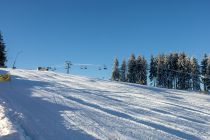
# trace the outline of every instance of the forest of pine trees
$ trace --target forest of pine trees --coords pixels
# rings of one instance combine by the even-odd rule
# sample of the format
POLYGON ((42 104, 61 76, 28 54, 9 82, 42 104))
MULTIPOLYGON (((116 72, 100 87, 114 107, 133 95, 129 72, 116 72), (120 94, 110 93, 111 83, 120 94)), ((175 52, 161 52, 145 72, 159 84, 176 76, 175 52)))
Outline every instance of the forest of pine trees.
POLYGON ((168 54, 160 54, 156 56, 151 56, 150 60, 150 64, 148 65, 147 61, 144 57, 140 55, 137 57, 132 53, 127 63, 125 59, 123 60, 122 65, 120 65, 118 59, 115 59, 114 64, 112 76, 112 80, 139 84, 143 85, 147 85, 148 83, 153 86, 158 87, 173 89, 188 90, 199 91, 203 90, 206 91, 210 91, 210 57, 206 53, 202 60, 200 66, 198 60, 194 57, 191 58, 184 53, 172 53, 168 54))
POLYGON ((115 81, 120 81, 124 82, 137 83, 144 85, 148 84, 147 83, 147 63, 146 59, 143 56, 139 55, 136 60, 136 58, 134 54, 132 54, 129 59, 127 63, 125 59, 124 59, 121 66, 119 66, 119 62, 118 59, 116 59, 114 60, 114 64, 113 68, 112 77, 111 79, 115 81))
POLYGON ((7 60, 6 55, 5 44, 3 40, 3 37, 0 31, 0 67, 6 67, 6 62, 7 60))

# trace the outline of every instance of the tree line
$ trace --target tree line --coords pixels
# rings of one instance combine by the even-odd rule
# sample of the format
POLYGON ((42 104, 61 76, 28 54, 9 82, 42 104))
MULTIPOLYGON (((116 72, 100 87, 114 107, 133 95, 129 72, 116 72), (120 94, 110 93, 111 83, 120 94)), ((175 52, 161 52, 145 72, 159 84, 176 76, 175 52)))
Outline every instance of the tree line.
POLYGON ((118 81, 133 83, 137 83, 143 85, 147 85, 148 83, 153 86, 158 87, 173 89, 201 91, 201 90, 208 91, 210 90, 210 56, 205 54, 200 65, 196 57, 191 57, 191 58, 184 53, 171 53, 167 54, 160 54, 156 56, 151 55, 149 66, 146 59, 140 54, 136 59, 134 54, 132 54, 127 62, 125 58, 120 66, 117 57, 114 62, 111 80, 118 81))
POLYGON ((5 51, 6 47, 6 46, 3 40, 3 37, 0 31, 0 67, 6 67, 7 58, 6 57, 6 49, 5 51))

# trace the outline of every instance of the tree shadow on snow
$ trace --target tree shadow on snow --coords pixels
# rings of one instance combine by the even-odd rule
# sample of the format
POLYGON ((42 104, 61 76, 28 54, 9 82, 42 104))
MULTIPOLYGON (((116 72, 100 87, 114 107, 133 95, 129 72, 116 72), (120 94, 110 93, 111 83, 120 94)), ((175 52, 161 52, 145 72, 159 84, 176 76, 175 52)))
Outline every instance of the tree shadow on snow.
POLYGON ((132 87, 145 89, 153 92, 154 93, 162 94, 166 93, 169 94, 167 93, 172 94, 175 92, 184 93, 188 92, 186 91, 174 89, 169 89, 157 87, 148 86, 136 84, 128 83, 123 83, 121 84, 127 85, 132 87))
MULTIPOLYGON (((16 76, 12 76, 12 81, 6 84, 0 85, 0 88, 4 90, 0 94, 0 96, 9 104, 11 108, 15 108, 15 112, 23 115, 14 115, 14 112, 10 112, 9 116, 13 116, 10 121, 17 123, 23 129, 25 134, 36 140, 43 139, 56 140, 60 139, 65 140, 78 140, 76 139, 82 140, 97 139, 92 136, 82 131, 78 127, 78 130, 75 130, 75 127, 72 129, 65 125, 64 119, 62 115, 66 115, 61 113, 65 111, 75 112, 79 109, 73 107, 69 107, 58 103, 54 100, 49 101, 49 96, 53 99, 53 94, 48 96, 44 97, 41 94, 43 88, 49 87, 54 87, 55 85, 49 82, 38 81, 34 81, 16 76), (39 93, 33 94, 35 88, 37 93, 40 89, 40 97, 34 95, 39 95, 39 93)), ((4 139, 7 139, 12 136, 5 136, 4 139)))
POLYGON ((142 120, 138 119, 137 119, 133 117, 128 114, 114 110, 110 109, 104 108, 95 104, 90 103, 86 102, 85 101, 74 97, 68 96, 67 98, 74 101, 84 105, 87 106, 97 109, 101 110, 102 111, 112 115, 118 117, 130 120, 130 121, 134 121, 134 122, 146 125, 150 127, 154 127, 152 128, 163 131, 167 133, 169 133, 173 135, 175 135, 182 138, 187 139, 195 140, 199 140, 199 138, 193 135, 185 133, 179 130, 168 127, 160 124, 155 124, 157 123, 142 120))

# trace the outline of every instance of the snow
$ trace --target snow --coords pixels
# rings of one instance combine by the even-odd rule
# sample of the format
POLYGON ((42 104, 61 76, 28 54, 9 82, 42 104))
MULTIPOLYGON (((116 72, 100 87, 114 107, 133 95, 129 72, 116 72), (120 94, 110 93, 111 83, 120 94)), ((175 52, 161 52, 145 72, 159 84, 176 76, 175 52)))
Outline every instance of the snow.
POLYGON ((12 133, 12 127, 11 123, 5 115, 6 114, 5 111, 4 107, 0 105, 0 120, 1 118, 0 125, 0 136, 4 136, 9 134, 12 133))
POLYGON ((0 74, 7 74, 9 72, 6 70, 1 70, 0 68, 0 74))
POLYGON ((11 140, 26 140, 78 140, 100 139, 109 140, 125 140, 140 139, 145 140, 149 139, 166 140, 182 139, 199 140, 199 139, 206 140, 210 139, 210 96, 193 92, 163 89, 145 86, 141 86, 136 84, 120 83, 91 78, 72 75, 61 74, 52 72, 44 72, 29 70, 15 70, 7 69, 12 75, 12 82, 0 82, 0 139, 11 140))
MULTIPOLYGON (((12 112, 12 109, 7 109, 3 106, 6 106, 6 103, 0 99, 0 136, 1 140, 14 140, 18 139, 21 140, 26 140, 26 138, 23 134, 21 129, 13 123, 12 123, 8 117, 9 112, 12 112)), ((18 112, 15 112, 11 117, 15 117, 17 116, 14 116, 18 114, 14 114, 18 112)))

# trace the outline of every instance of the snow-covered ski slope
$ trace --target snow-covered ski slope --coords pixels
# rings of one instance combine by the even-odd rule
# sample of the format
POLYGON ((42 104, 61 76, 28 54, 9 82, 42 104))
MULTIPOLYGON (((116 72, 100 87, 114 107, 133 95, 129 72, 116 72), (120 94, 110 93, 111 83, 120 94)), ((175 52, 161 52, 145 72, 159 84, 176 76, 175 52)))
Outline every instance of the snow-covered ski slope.
POLYGON ((90 140, 94 139, 113 140, 130 140, 134 139, 143 140, 151 139, 168 140, 182 139, 197 140, 201 139, 206 140, 210 140, 210 96, 197 93, 182 91, 163 89, 133 84, 113 82, 90 78, 71 75, 60 74, 52 72, 44 72, 28 70, 10 70, 13 80, 9 83, 0 83, 0 129, 0 140, 25 140, 90 140))

